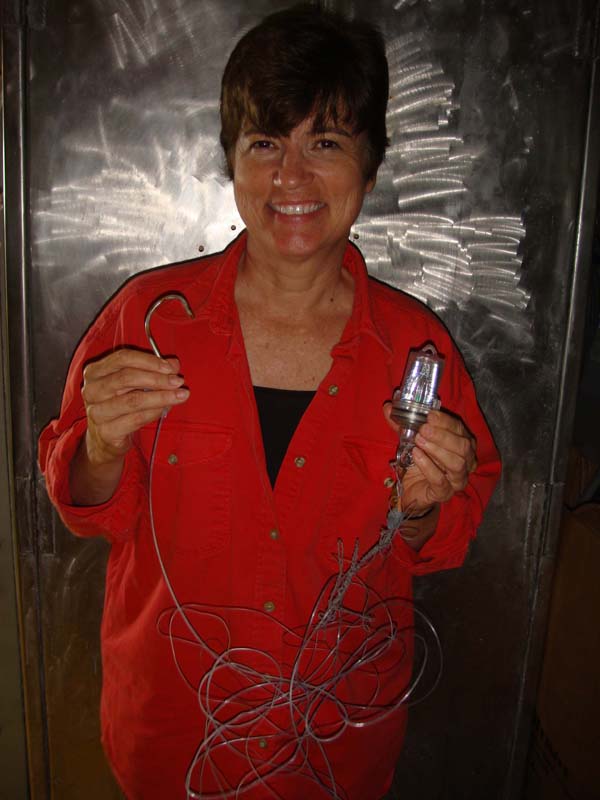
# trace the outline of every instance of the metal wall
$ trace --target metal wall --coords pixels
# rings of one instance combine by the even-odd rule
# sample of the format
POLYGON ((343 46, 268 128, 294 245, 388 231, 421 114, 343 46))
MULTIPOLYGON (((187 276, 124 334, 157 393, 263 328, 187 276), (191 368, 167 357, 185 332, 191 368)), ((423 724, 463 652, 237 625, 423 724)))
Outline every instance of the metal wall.
MULTIPOLYGON (((577 379, 579 322, 585 293, 585 264, 598 168, 597 145, 589 133, 598 115, 598 91, 593 82, 597 20, 594 0, 360 0, 329 4, 379 22, 388 42, 392 84, 389 125, 393 146, 353 233, 373 274, 427 301, 444 319, 464 353, 504 460, 504 475, 465 567, 419 580, 417 596, 441 634, 446 668, 438 691, 412 712, 409 736, 395 784, 400 796, 416 800, 519 798, 551 576, 572 405, 569 385, 577 379)), ((136 270, 220 249, 241 227, 217 145, 219 79, 233 41, 263 15, 288 3, 203 0, 53 0, 24 3, 13 0, 5 5, 3 36, 7 218, 6 257, 17 523, 32 797, 99 800, 119 796, 104 765, 98 741, 99 632, 106 548, 102 542, 76 541, 62 527, 49 507, 35 465, 35 436, 57 411, 70 354, 102 303, 136 270)))

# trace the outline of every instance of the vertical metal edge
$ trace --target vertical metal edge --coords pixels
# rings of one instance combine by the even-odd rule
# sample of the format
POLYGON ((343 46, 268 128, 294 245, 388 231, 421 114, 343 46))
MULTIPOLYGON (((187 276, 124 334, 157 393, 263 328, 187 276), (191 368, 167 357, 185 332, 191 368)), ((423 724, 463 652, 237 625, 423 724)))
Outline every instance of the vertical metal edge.
POLYGON ((2 264, 3 373, 5 381, 10 473, 12 549, 15 556, 16 593, 20 627, 21 661, 30 792, 32 798, 47 798, 50 786, 45 698, 45 688, 38 550, 35 536, 34 501, 36 467, 33 422, 33 402, 27 309, 27 220, 25 148, 26 70, 25 49, 27 32, 15 21, 2 25, 2 100, 4 215, 4 257, 2 264))
MULTIPOLYGON (((19 623, 21 616, 19 570, 18 565, 11 463, 10 403, 7 354, 6 284, 4 266, 4 229, 0 233, 0 255, 2 263, 2 288, 0 292, 0 544, 0 605, 3 610, 0 625, 0 651, 2 655, 2 680, 0 684, 0 773, 3 777, 3 789, 15 800, 28 797, 27 745, 22 670, 22 642, 19 623)), ((3 151, 4 138, 0 129, 0 147, 3 151)), ((0 53, 3 52, 3 43, 0 39, 0 53)))
POLYGON ((549 474, 550 478, 549 491, 540 535, 539 549, 530 616, 528 641, 524 660, 514 735, 504 795, 505 800, 518 800, 522 796, 529 748, 533 726, 537 689, 541 672, 549 606, 559 541, 563 496, 569 446, 571 441, 580 366, 584 319, 585 297, 587 291, 600 172, 600 148, 596 140, 597 132, 600 128, 600 83, 598 72, 600 41, 600 7, 596 7, 593 25, 593 40, 583 163, 580 183, 581 189, 576 225, 572 275, 568 301, 568 314, 562 353, 555 430, 549 474))

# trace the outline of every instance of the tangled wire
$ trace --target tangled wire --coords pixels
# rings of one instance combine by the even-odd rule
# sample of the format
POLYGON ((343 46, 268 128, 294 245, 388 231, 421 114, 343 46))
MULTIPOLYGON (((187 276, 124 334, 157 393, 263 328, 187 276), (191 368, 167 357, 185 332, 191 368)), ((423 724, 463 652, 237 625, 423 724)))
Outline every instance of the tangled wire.
POLYGON ((165 568, 156 533, 152 503, 152 481, 156 447, 163 420, 158 423, 150 465, 150 518, 153 540, 163 577, 174 602, 158 619, 159 632, 168 637, 179 674, 196 697, 205 726, 203 737, 189 766, 185 782, 188 800, 208 800, 212 798, 244 798, 259 792, 261 798, 284 798, 273 786, 273 778, 302 777, 323 796, 343 800, 348 796, 334 776, 326 748, 351 728, 364 728, 378 723, 415 698, 415 689, 421 682, 431 653, 436 657, 435 675, 426 695, 431 693, 440 679, 442 664, 441 648, 436 631, 427 617, 405 598, 384 598, 367 582, 369 570, 388 555, 393 540, 408 518, 400 511, 392 509, 376 543, 361 556, 357 539, 351 556, 346 559, 341 540, 338 544, 338 571, 327 579, 315 602, 307 624, 301 629, 291 629, 268 614, 256 609, 180 603, 165 568), (283 664, 268 652, 256 648, 233 646, 227 619, 250 620, 253 615, 260 615, 278 628, 290 658, 283 664), (192 681, 185 672, 177 653, 181 642, 198 648, 198 657, 209 664, 199 681, 192 681), (402 665, 408 678, 398 691, 398 678, 402 665), (414 617, 423 624, 423 632, 416 632, 414 617), (408 624, 400 626, 403 611, 408 624), (205 635, 216 628, 221 635, 205 635), (419 651, 410 676, 415 650, 419 651))

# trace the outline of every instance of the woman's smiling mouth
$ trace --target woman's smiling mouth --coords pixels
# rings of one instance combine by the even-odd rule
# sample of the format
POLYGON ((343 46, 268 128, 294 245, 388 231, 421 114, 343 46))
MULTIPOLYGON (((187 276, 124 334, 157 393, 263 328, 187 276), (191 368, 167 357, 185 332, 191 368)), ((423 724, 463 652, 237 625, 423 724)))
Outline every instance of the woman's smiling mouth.
POLYGON ((311 203, 282 204, 274 203, 269 203, 271 209, 280 214, 291 216, 298 216, 312 213, 324 207, 324 203, 313 202, 311 203))

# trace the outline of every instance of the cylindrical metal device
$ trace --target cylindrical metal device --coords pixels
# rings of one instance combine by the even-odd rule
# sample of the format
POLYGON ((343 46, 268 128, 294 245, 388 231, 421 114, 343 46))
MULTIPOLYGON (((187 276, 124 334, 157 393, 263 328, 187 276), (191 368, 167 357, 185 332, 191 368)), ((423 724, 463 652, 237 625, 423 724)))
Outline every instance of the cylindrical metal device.
POLYGON ((437 352, 436 348, 431 344, 427 344, 421 350, 410 350, 401 387, 395 390, 393 395, 391 417, 399 426, 399 442, 396 461, 398 466, 406 468, 412 464, 412 451, 416 434, 427 418, 429 411, 440 407, 440 401, 437 394, 439 384, 443 370, 444 359, 437 352))

